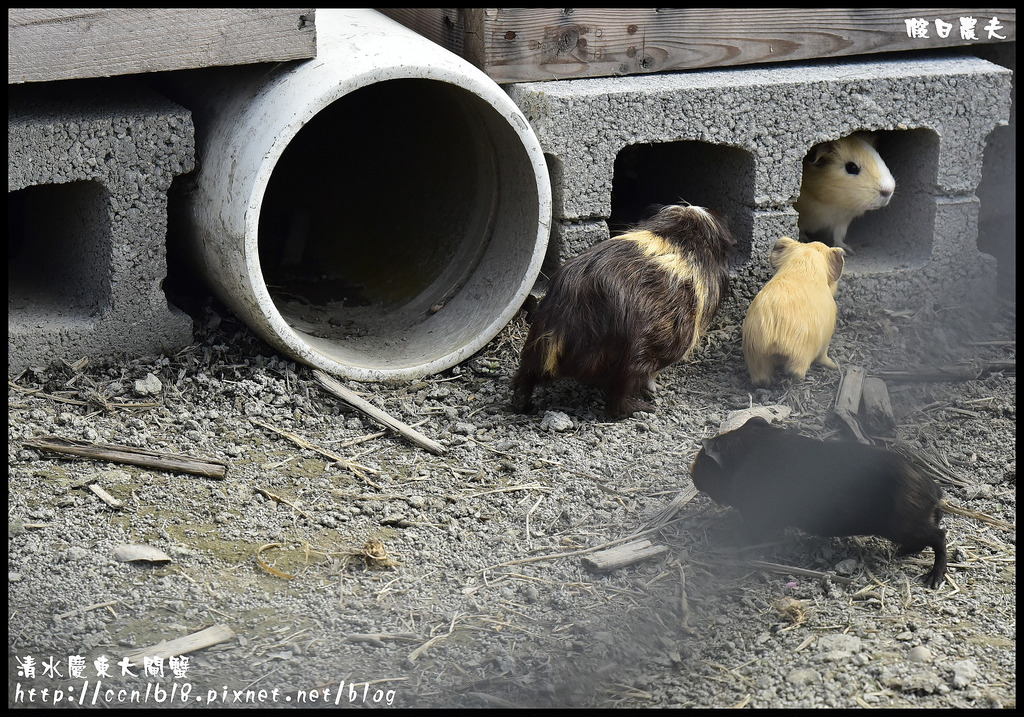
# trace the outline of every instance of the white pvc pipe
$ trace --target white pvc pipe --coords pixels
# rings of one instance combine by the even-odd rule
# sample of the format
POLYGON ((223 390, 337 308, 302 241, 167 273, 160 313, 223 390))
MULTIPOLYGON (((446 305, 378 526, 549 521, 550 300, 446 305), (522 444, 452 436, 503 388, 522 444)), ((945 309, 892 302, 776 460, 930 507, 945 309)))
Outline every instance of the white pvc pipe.
POLYGON ((227 80, 205 83, 194 106, 199 170, 186 204, 192 247, 217 295, 266 341, 295 359, 343 377, 364 381, 413 379, 449 368, 473 355, 508 323, 525 299, 539 273, 550 231, 551 191, 542 149, 525 116, 497 84, 463 59, 375 11, 367 9, 316 10, 317 58, 298 64, 226 72, 227 80))

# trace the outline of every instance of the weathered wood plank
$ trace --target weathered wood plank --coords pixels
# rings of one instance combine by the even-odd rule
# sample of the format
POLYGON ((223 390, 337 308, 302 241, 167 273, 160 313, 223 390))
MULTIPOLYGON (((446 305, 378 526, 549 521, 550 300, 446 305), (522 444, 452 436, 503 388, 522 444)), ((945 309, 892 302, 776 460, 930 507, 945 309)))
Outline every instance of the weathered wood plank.
POLYGON ((228 463, 215 459, 197 459, 190 456, 149 450, 130 446, 93 443, 63 438, 56 436, 44 436, 23 441, 23 445, 28 448, 104 461, 140 466, 147 468, 192 474, 224 480, 228 469, 228 463))
POLYGON ((866 377, 863 382, 862 395, 862 408, 864 416, 864 427, 870 435, 878 437, 894 437, 896 433, 896 422, 886 384, 883 380, 873 377, 866 377))
POLYGON ((864 434, 859 422, 858 416, 866 370, 859 366, 848 366, 844 372, 837 393, 834 411, 848 426, 859 442, 870 444, 871 442, 864 434))
POLYGON ((316 55, 315 9, 169 8, 11 8, 8 12, 8 83, 18 83, 99 77, 149 72, 312 58, 316 55))
POLYGON ((585 567, 593 571, 604 572, 620 568, 661 555, 668 551, 667 545, 653 545, 650 540, 638 540, 626 544, 620 545, 585 556, 581 560, 585 567))
POLYGON ((521 8, 517 9, 411 8, 379 9, 384 13, 479 66, 498 83, 641 74, 663 71, 840 57, 883 52, 941 48, 1016 40, 1014 8, 985 9, 945 8, 725 8, 521 8), (975 18, 974 39, 961 37, 960 18, 975 18), (926 37, 910 36, 907 21, 925 20, 926 37), (936 19, 951 26, 945 39, 936 30, 936 19), (994 17, 1001 27, 986 30, 994 17))

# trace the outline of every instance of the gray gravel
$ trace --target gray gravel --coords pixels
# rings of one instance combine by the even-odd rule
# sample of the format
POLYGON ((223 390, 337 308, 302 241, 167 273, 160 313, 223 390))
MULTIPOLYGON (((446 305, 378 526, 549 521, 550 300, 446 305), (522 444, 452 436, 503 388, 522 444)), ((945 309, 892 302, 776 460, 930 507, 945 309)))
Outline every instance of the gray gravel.
MULTIPOLYGON (((508 386, 528 324, 520 315, 476 357, 439 375, 404 385, 345 384, 378 406, 447 447, 447 454, 433 456, 322 391, 308 369, 282 358, 214 306, 197 318, 201 341, 173 355, 136 361, 91 360, 85 367, 56 364, 13 376, 9 396, 9 703, 43 705, 96 688, 94 660, 105 656, 113 666, 125 653, 221 624, 235 637, 189 654, 188 673, 105 678, 96 706, 121 706, 113 686, 137 691, 148 706, 257 706, 294 707, 314 690, 319 704, 353 706, 448 707, 1015 707, 1015 528, 1015 441, 1015 373, 989 371, 976 381, 888 384, 901 441, 944 462, 965 485, 943 485, 949 503, 993 518, 992 522, 947 513, 950 578, 935 592, 918 581, 932 563, 931 551, 902 558, 881 538, 821 539, 790 532, 780 542, 750 547, 737 539, 738 516, 701 496, 673 503, 691 484, 687 471, 703 437, 715 434, 730 411, 760 404, 791 409, 778 423, 820 438, 846 435, 832 410, 840 373, 815 366, 805 380, 753 391, 743 370, 735 308, 726 307, 692 362, 664 371, 654 413, 609 422, 597 392, 569 381, 538 389, 532 415, 510 412, 508 386), (26 448, 24 440, 47 435, 219 459, 230 464, 226 481, 52 454, 26 448), (638 534, 666 550, 657 557, 603 574, 588 569, 581 552, 638 534), (151 545, 169 555, 168 563, 120 562, 113 554, 124 543, 151 545), (271 425, 363 466, 358 474, 260 424, 271 425), (56 659, 62 676, 26 675, 25 658, 56 659), (84 484, 92 480, 125 505, 119 511, 106 506, 84 484), (72 655, 85 657, 85 676, 70 677, 67 664, 72 655)), ((877 369, 1015 359, 1015 309, 1004 305, 994 320, 980 322, 937 306, 899 314, 842 315, 830 354, 841 364, 877 369)))

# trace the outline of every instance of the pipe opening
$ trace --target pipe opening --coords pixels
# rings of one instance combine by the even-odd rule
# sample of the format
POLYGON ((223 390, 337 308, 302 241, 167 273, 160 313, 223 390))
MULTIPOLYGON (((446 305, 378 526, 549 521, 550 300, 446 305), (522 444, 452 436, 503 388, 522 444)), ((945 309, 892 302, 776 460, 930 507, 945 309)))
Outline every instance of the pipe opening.
POLYGON ((506 120, 478 96, 454 85, 422 78, 388 80, 364 86, 335 100, 303 126, 284 150, 267 183, 259 215, 259 266, 276 310, 302 339, 335 362, 369 368, 401 368, 454 351, 494 321, 494 306, 503 307, 515 299, 537 251, 538 208, 534 168, 522 143, 506 120))

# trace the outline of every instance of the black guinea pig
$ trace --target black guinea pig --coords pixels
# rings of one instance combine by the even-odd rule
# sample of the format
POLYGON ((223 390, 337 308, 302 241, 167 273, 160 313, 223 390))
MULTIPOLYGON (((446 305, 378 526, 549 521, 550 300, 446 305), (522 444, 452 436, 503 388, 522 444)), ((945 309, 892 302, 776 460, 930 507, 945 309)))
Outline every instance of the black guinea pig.
POLYGON ((940 487, 905 457, 884 448, 846 441, 823 441, 770 425, 765 419, 756 416, 737 429, 706 440, 690 468, 694 485, 720 505, 738 508, 748 529, 755 534, 792 526, 816 536, 879 535, 897 544, 899 555, 914 554, 929 546, 933 548, 936 561, 924 580, 933 589, 943 582, 947 565, 946 534, 940 527, 942 493, 940 487))
POLYGON ((537 306, 512 384, 512 406, 519 411, 529 410, 535 385, 563 378, 577 378, 604 390, 607 411, 618 419, 639 410, 653 411, 652 405, 635 397, 642 391, 653 394, 657 372, 689 356, 713 318, 728 287, 728 256, 735 243, 723 218, 714 212, 698 206, 669 205, 628 233, 599 242, 563 264, 552 274, 546 294, 537 306))

